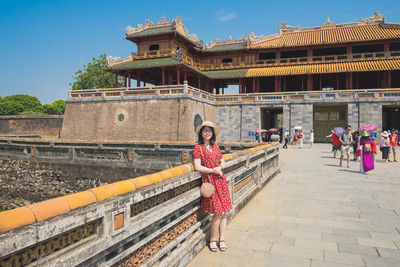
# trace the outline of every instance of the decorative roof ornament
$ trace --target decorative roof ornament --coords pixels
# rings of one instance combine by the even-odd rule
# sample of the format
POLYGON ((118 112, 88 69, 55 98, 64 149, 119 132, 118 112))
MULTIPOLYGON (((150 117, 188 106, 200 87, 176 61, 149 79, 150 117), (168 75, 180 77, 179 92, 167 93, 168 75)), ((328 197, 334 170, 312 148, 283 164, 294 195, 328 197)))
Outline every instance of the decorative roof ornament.
POLYGON ((364 23, 373 22, 384 22, 385 20, 385 19, 380 13, 380 11, 376 11, 374 14, 374 16, 369 17, 365 19, 361 19, 358 21, 364 23))
POLYGON ((335 26, 337 25, 332 22, 331 21, 329 17, 328 18, 325 24, 321 25, 321 29, 333 28, 337 27, 335 26))
POLYGON ((168 23, 168 21, 164 15, 161 17, 161 19, 158 24, 163 24, 168 23))
POLYGON ((281 32, 292 31, 300 28, 299 26, 295 26, 297 27, 288 25, 287 24, 286 22, 282 22, 281 26, 279 28, 279 32, 281 32))

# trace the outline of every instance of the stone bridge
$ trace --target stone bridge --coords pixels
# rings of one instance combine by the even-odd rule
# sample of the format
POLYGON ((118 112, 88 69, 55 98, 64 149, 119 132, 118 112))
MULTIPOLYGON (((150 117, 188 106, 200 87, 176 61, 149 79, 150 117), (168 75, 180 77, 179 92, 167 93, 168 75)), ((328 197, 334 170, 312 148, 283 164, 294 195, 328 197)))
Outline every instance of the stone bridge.
MULTIPOLYGON (((200 200, 199 188, 201 181, 201 175, 194 171, 191 162, 158 172, 89 189, 84 191, 55 198, 6 211, 0 212, 0 266, 133 266, 142 265, 181 266, 186 264, 205 246, 206 234, 209 228, 210 216, 201 212, 199 208, 200 200)), ((233 208, 229 214, 230 221, 246 204, 279 170, 279 149, 277 144, 242 146, 240 151, 231 150, 236 144, 221 144, 225 151, 224 158, 227 163, 226 174, 233 204, 233 208)), ((47 145, 12 141, 2 142, 3 152, 7 154, 8 149, 19 147, 20 157, 32 158, 38 156, 37 150, 52 151, 51 148, 59 147, 72 160, 76 155, 75 148, 66 142, 62 144, 51 142, 47 145), (63 145, 72 148, 64 149, 63 145)), ((115 145, 93 143, 92 149, 105 148, 115 149, 115 145)), ((130 161, 128 149, 128 156, 124 161, 130 161)), ((162 145, 156 144, 157 148, 161 149, 162 145)), ((43 157, 49 157, 44 152, 43 157)), ((117 160, 123 160, 123 155, 117 160)))

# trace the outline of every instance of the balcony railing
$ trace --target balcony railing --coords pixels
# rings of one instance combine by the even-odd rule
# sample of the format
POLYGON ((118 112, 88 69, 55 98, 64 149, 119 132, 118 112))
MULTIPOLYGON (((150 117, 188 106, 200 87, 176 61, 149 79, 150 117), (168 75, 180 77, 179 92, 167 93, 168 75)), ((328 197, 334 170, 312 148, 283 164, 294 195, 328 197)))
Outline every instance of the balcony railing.
POLYGON ((109 99, 144 96, 181 95, 185 94, 200 99, 217 102, 258 102, 291 101, 314 100, 349 100, 372 99, 376 98, 383 99, 400 99, 400 88, 388 89, 360 89, 352 90, 348 89, 344 90, 314 91, 271 92, 240 94, 212 94, 186 84, 181 85, 150 86, 146 87, 127 87, 121 88, 99 89, 69 90, 69 99, 109 99))

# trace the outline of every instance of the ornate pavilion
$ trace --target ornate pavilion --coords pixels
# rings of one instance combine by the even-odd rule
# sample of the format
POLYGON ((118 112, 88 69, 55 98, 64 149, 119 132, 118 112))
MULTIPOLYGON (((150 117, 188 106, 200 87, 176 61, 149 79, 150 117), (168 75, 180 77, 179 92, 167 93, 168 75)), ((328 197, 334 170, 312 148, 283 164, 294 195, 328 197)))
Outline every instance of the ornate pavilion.
POLYGON ((116 86, 118 76, 125 76, 125 86, 160 85, 182 84, 186 80, 191 86, 220 95, 228 85, 239 85, 239 93, 303 91, 350 89, 385 88, 400 88, 400 24, 386 22, 383 16, 376 12, 374 16, 351 23, 336 24, 329 20, 321 26, 304 28, 290 26, 283 22, 278 33, 266 36, 257 36, 251 33, 236 40, 215 40, 204 46, 195 34, 188 34, 180 16, 168 22, 164 16, 158 24, 147 20, 145 25, 139 25, 135 28, 128 26, 126 30, 126 39, 136 43, 138 50, 126 58, 110 60, 106 71, 116 73, 116 86), (136 79, 136 85, 131 84, 132 79, 136 79))

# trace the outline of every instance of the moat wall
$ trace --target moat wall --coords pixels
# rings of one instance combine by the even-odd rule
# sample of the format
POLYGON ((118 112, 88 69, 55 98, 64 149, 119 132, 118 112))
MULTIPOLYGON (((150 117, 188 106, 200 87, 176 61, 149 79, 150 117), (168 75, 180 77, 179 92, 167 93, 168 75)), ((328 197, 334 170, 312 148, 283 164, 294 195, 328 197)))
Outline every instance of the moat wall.
POLYGON ((11 159, 0 155, 0 209, 10 209, 45 200, 85 190, 102 185, 159 171, 159 169, 143 169, 131 167, 92 165, 88 164, 64 163, 45 162, 34 160, 11 159))
POLYGON ((29 135, 52 136, 58 136, 61 130, 62 125, 63 121, 63 116, 55 115, 19 115, 17 116, 0 116, 0 135, 6 136, 15 135, 29 135))

